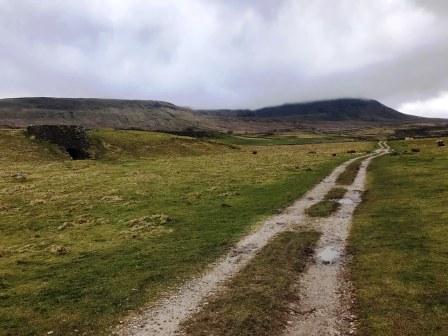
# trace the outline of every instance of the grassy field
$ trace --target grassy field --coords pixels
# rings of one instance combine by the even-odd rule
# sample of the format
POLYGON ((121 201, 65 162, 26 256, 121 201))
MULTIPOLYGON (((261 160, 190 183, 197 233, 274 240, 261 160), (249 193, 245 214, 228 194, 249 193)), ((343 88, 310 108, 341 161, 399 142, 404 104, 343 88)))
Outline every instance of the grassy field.
POLYGON ((26 139, 20 131, 0 130, 0 270, 0 335, 35 335, 54 331, 53 335, 90 334, 108 334, 107 328, 141 305, 159 299, 162 293, 197 273, 223 253, 259 221, 303 194, 338 164, 349 157, 347 150, 372 150, 372 143, 354 143, 267 147, 245 146, 239 148, 187 138, 155 133, 101 130, 92 132, 99 160, 72 161, 55 147, 26 139))
POLYGON ((222 135, 214 139, 210 139, 211 141, 215 141, 226 144, 235 145, 251 145, 262 146, 285 145, 295 145, 312 144, 336 142, 346 142, 353 141, 353 138, 340 135, 333 135, 321 133, 303 132, 288 132, 290 133, 285 133, 250 135, 222 135))
POLYGON ((174 136, 169 134, 137 131, 121 131, 115 130, 102 129, 98 130, 93 130, 89 131, 90 138, 94 144, 94 156, 104 160, 130 160, 160 157, 191 156, 206 154, 214 154, 220 151, 224 152, 228 149, 233 147, 225 144, 220 144, 203 141, 194 138, 179 136, 174 136))
POLYGON ((194 336, 251 336, 255 335, 262 336, 281 335, 289 317, 288 306, 291 301, 297 299, 295 290, 293 286, 301 272, 302 272, 319 236, 317 232, 290 232, 282 233, 275 238, 255 257, 253 261, 232 279, 228 282, 226 290, 213 298, 203 310, 196 314, 185 324, 184 329, 187 335, 194 336))
POLYGON ((360 319, 359 334, 365 336, 416 335, 448 335, 448 214, 447 210, 448 190, 448 147, 436 147, 435 139, 393 142, 388 143, 398 152, 374 160, 369 170, 368 181, 368 191, 364 201, 355 212, 350 248, 354 256, 352 272, 358 298, 358 311, 360 319), (412 152, 413 147, 421 152, 412 152))

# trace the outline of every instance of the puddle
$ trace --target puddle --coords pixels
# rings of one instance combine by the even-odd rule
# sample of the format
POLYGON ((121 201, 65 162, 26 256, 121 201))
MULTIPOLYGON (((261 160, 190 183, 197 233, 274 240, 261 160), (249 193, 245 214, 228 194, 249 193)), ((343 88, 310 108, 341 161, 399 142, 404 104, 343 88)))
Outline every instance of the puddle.
POLYGON ((323 264, 329 265, 334 264, 338 262, 340 258, 340 253, 336 248, 332 246, 329 246, 322 249, 318 252, 316 257, 319 262, 323 264))

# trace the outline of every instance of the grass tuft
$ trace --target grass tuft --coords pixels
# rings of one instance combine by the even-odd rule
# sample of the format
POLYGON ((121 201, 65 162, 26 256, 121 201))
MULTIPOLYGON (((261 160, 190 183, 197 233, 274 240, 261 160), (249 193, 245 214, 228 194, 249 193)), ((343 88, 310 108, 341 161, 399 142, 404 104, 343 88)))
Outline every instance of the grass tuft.
POLYGON ((340 187, 334 187, 326 194, 325 199, 328 200, 337 200, 342 199, 347 191, 347 189, 340 187))
POLYGON ((330 190, 325 196, 323 200, 313 205, 305 210, 306 214, 311 217, 327 217, 329 216, 340 208, 340 203, 337 201, 339 200, 344 197, 344 196, 347 191, 345 188, 339 187, 335 187, 330 190))
POLYGON ((341 173, 338 177, 336 181, 337 184, 342 185, 351 185, 354 181, 357 175, 361 165, 362 161, 362 159, 357 159, 346 167, 345 171, 341 173))
POLYGON ((191 336, 250 336, 254 335, 261 336, 272 336, 281 334, 286 323, 288 305, 292 299, 297 300, 293 286, 299 275, 303 270, 316 242, 320 235, 316 232, 284 232, 275 238, 255 257, 253 261, 229 282, 225 291, 221 292, 206 305, 204 309, 196 314, 184 324, 185 333, 191 336))
POLYGON ((305 212, 308 216, 313 217, 327 217, 339 209, 340 205, 341 204, 336 201, 332 200, 323 200, 313 205, 305 210, 305 212))

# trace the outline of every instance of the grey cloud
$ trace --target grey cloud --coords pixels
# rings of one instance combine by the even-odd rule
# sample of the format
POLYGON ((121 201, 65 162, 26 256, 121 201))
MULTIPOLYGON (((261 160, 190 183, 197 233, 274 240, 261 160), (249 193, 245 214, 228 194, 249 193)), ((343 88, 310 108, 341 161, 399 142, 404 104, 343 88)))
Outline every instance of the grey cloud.
POLYGON ((3 79, 0 83, 0 97, 15 96, 71 96, 161 99, 193 107, 255 107, 289 102, 347 96, 377 98, 396 107, 408 101, 429 99, 448 89, 446 60, 448 56, 448 5, 446 1, 408 0, 385 0, 367 1, 341 0, 337 2, 294 0, 271 1, 203 0, 130 0, 125 2, 100 0, 35 1, 29 0, 0 0, 0 69, 3 79))
POLYGON ((445 0, 416 0, 416 3, 421 6, 421 7, 426 8, 434 12, 434 13, 443 14, 447 14, 448 12, 448 2, 445 0))

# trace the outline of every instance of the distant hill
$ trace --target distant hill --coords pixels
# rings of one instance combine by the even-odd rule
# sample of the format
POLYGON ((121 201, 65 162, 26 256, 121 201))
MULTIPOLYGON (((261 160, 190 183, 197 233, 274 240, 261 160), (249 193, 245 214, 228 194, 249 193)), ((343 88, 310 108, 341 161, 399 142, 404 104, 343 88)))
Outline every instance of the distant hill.
POLYGON ((159 101, 73 98, 12 98, 10 99, 0 99, 0 126, 15 127, 25 127, 29 125, 55 124, 80 125, 90 128, 108 128, 154 130, 181 133, 186 130, 224 131, 229 130, 240 132, 263 132, 277 130, 291 130, 305 128, 352 128, 383 124, 402 124, 432 122, 432 120, 404 114, 388 107, 375 100, 355 99, 341 99, 282 105, 252 110, 194 110, 159 101))
POLYGON ((255 110, 205 110, 200 112, 206 115, 212 116, 251 119, 293 119, 303 121, 319 121, 317 122, 346 121, 379 122, 391 122, 414 121, 422 120, 422 118, 404 114, 386 106, 375 100, 355 99, 337 99, 335 100, 330 100, 280 105, 280 106, 267 107, 255 110))
POLYGON ((143 100, 88 99, 82 98, 39 98, 16 98, 0 100, 0 126, 21 127, 32 125, 52 124, 81 125, 90 128, 144 129, 153 130, 179 131, 188 128, 209 128, 203 117, 199 116, 189 109, 180 107, 166 102, 143 100))

